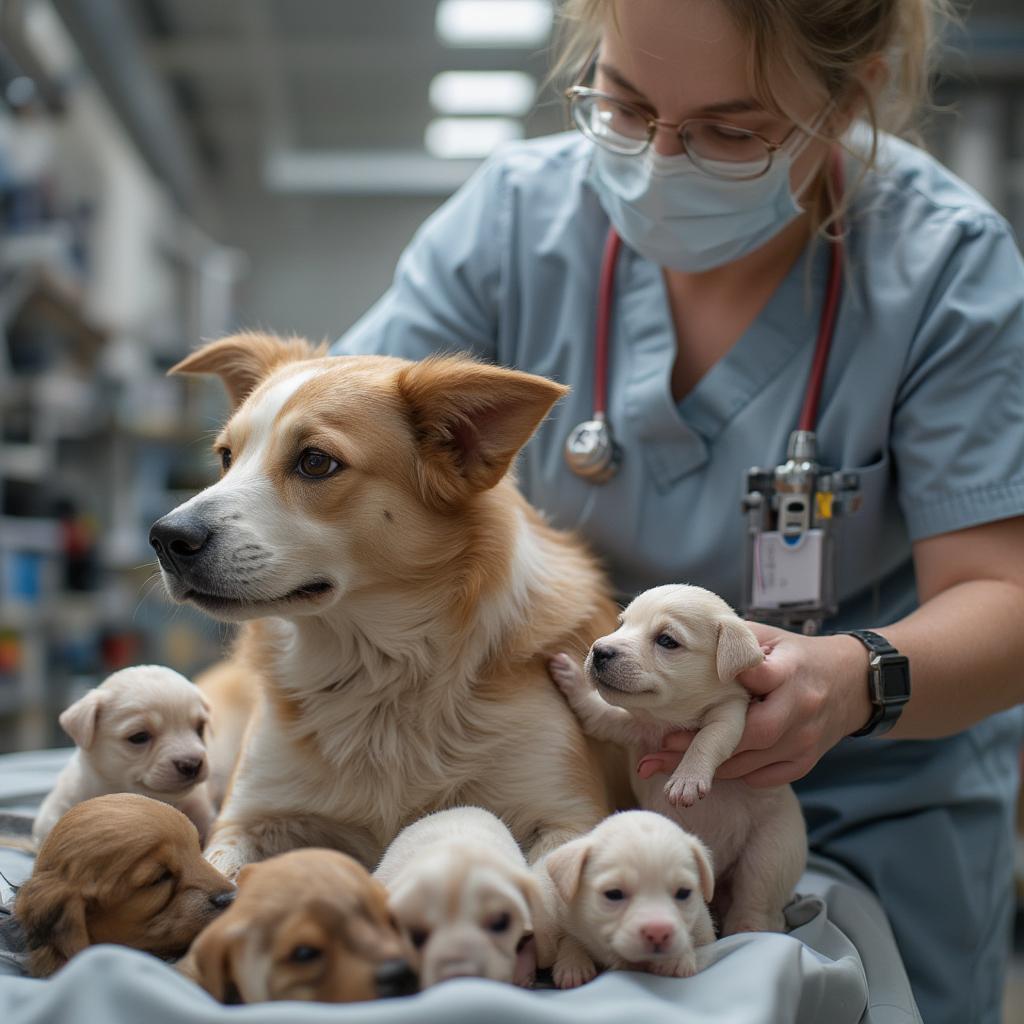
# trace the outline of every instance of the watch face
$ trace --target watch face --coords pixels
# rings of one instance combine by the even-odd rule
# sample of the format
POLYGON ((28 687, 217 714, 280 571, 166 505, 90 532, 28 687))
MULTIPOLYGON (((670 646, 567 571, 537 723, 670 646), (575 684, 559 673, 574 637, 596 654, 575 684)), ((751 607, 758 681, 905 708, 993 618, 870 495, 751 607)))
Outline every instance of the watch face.
POLYGON ((891 658, 883 657, 881 667, 881 679, 882 699, 886 702, 904 702, 910 697, 911 689, 909 661, 906 657, 900 655, 891 658))

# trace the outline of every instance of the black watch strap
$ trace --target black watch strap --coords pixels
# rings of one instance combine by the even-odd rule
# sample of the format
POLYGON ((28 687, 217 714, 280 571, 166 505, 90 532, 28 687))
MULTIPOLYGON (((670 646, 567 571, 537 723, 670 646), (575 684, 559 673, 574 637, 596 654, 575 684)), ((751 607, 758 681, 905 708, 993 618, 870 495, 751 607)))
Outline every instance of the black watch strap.
POLYGON ((868 678, 869 696, 872 706, 872 715, 863 727, 850 735, 856 737, 874 734, 880 735, 888 731, 894 726, 910 696, 910 673, 909 660, 881 635, 870 630, 844 630, 837 633, 852 636, 859 640, 869 650, 869 669, 868 678))

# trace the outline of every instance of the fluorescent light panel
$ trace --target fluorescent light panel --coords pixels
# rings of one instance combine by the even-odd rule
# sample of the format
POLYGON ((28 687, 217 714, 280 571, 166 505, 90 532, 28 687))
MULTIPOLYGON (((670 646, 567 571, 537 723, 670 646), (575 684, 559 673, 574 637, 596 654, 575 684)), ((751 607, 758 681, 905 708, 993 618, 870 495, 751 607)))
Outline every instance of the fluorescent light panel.
POLYGON ((428 123, 425 134, 425 145, 428 152, 435 157, 446 159, 459 159, 482 158, 502 143, 523 137, 523 125, 509 118, 464 117, 460 118, 438 118, 428 123))
POLYGON ((435 28, 438 39, 444 44, 453 47, 494 47, 525 48, 544 44, 550 35, 553 18, 551 0, 440 0, 436 9, 435 28))
POLYGON ((536 95, 536 83, 533 77, 523 72, 448 71, 436 75, 429 87, 430 104, 440 113, 456 115, 487 114, 521 117, 530 110, 536 95))

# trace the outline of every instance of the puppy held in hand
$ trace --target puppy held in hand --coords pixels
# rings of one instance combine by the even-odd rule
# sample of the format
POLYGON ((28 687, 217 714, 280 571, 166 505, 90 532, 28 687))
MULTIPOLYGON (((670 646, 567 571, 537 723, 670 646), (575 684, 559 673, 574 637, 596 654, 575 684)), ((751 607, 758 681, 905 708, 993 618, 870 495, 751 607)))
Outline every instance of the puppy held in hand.
POLYGON ((332 850, 309 848, 286 853, 243 868, 238 877, 238 896, 231 908, 198 937, 179 968, 220 1001, 251 1003, 276 1000, 351 1002, 416 992, 416 977, 407 959, 407 947, 388 910, 385 890, 352 858, 332 850))
POLYGON ((193 821, 204 840, 214 814, 205 782, 208 768, 204 736, 210 709, 201 692, 187 679, 169 668, 144 664, 116 672, 60 714, 59 723, 78 747, 40 808, 33 827, 33 839, 41 843, 63 813, 85 799, 117 792, 129 792, 158 799, 179 809, 193 821))
POLYGON ((806 832, 801 810, 791 787, 752 788, 741 780, 718 780, 710 799, 715 772, 736 748, 743 733, 750 696, 735 676, 761 663, 764 656, 752 631, 721 598, 700 587, 662 586, 640 594, 623 612, 619 629, 593 643, 582 671, 563 654, 551 660, 550 671, 586 730, 591 736, 630 746, 632 759, 659 748, 665 734, 680 729, 695 730, 694 739, 668 781, 633 779, 640 805, 670 815, 710 846, 718 873, 718 893, 715 906, 724 933, 784 929, 783 909, 806 863, 806 832))
POLYGON ((479 807, 459 807, 431 814, 404 829, 390 845, 374 875, 389 889, 391 909, 416 950, 422 988, 452 977, 469 976, 527 985, 532 982, 535 957, 531 937, 542 909, 539 887, 509 829, 493 814, 479 807))
MULTIPOLYGON (((534 866, 544 885, 548 914, 557 923, 558 934, 552 967, 554 982, 560 988, 574 987, 593 979, 599 967, 639 970, 682 978, 697 973, 696 948, 714 941, 714 931, 707 905, 714 892, 714 877, 709 853, 699 840, 662 815, 646 811, 628 811, 611 816, 585 835, 558 848, 534 866)), ((543 956, 540 966, 549 966, 543 956)))
POLYGON ((181 812, 159 801, 132 794, 113 794, 86 800, 67 812, 50 832, 39 851, 31 877, 18 891, 14 911, 26 937, 33 976, 47 977, 79 951, 96 943, 119 943, 168 959, 183 955, 196 935, 234 899, 234 886, 203 858, 196 828, 181 812))

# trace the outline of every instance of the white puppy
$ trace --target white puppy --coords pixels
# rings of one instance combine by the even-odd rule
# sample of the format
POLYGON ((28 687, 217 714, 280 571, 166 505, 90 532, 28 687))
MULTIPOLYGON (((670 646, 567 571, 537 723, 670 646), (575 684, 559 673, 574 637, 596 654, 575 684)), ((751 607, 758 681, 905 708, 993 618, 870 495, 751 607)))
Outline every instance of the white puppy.
MULTIPOLYGON (((563 845, 538 862, 534 869, 542 880, 548 913, 558 931, 552 967, 553 980, 559 988, 575 987, 593 978, 599 966, 617 969, 631 969, 683 978, 697 972, 696 948, 714 942, 714 931, 707 905, 713 894, 714 879, 710 853, 697 838, 660 814, 647 811, 627 811, 610 816, 584 836, 563 845)), ((547 966, 547 957, 541 956, 541 966, 547 966)))
POLYGON ((389 905, 416 951, 421 988, 452 977, 471 976, 527 985, 532 981, 534 958, 529 942, 543 907, 540 889, 510 831, 494 814, 479 807, 460 807, 432 813, 402 830, 389 846, 374 875, 389 891, 389 905))
POLYGON ((806 864, 806 828, 797 799, 790 787, 754 788, 740 780, 716 782, 712 799, 706 801, 717 768, 734 752, 744 729, 750 695, 736 679, 737 674, 762 662, 764 656, 752 631, 721 598, 700 587, 660 586, 639 595, 623 612, 619 629, 593 643, 584 666, 590 685, 577 665, 561 654, 551 661, 552 674, 589 735, 630 746, 630 758, 659 748, 666 733, 680 729, 697 730, 693 741, 668 781, 633 779, 640 805, 672 816, 710 846, 719 876, 716 905, 723 933, 784 929, 783 909, 806 864))
POLYGON ((194 822, 202 838, 211 824, 214 814, 205 783, 208 768, 204 735, 210 708, 201 693, 190 681, 173 670, 161 666, 145 665, 119 670, 64 711, 58 720, 78 748, 59 776, 55 786, 41 806, 33 826, 33 839, 40 844, 60 817, 73 806, 91 797, 127 791, 160 800, 179 809, 194 822))

